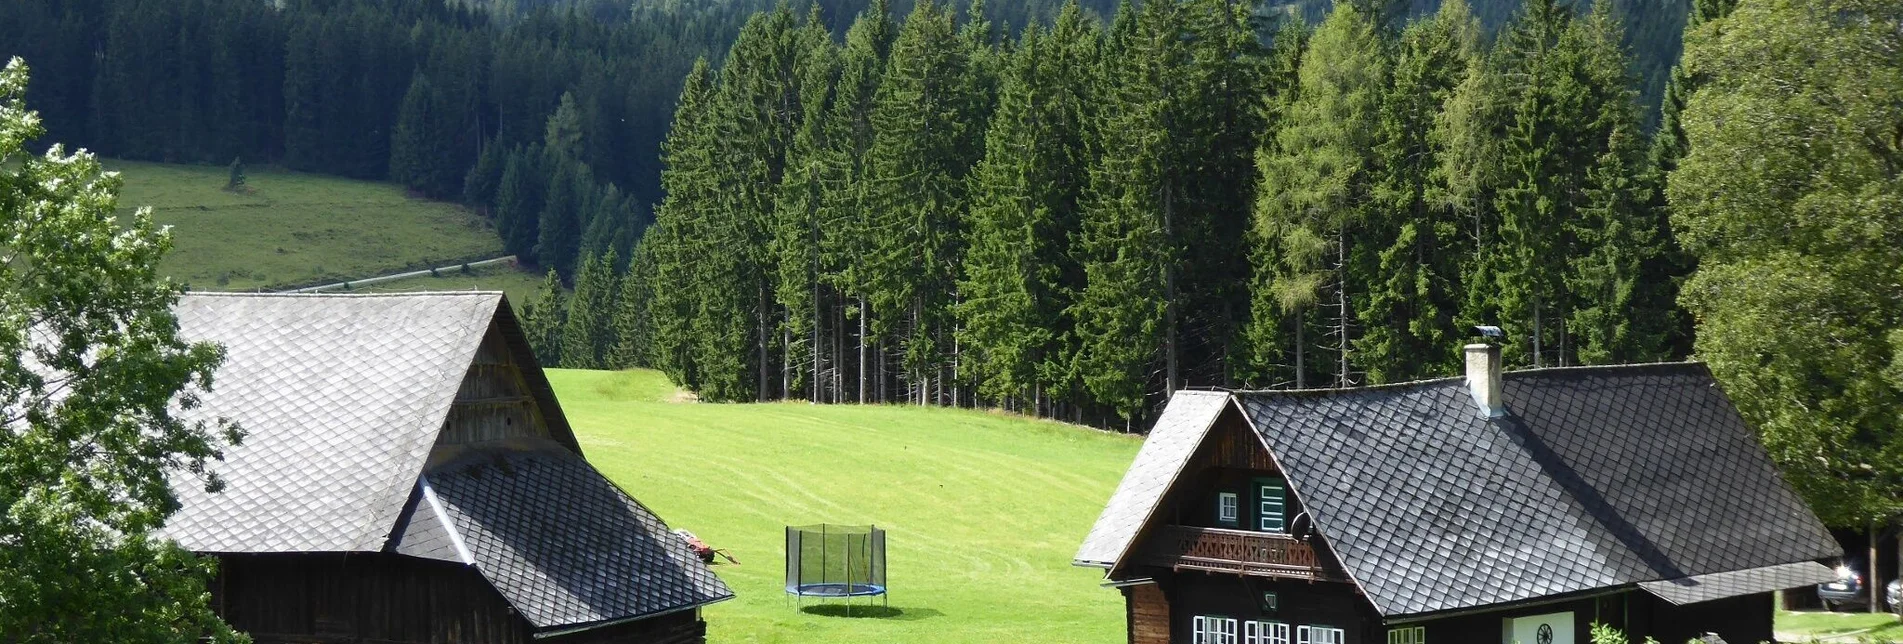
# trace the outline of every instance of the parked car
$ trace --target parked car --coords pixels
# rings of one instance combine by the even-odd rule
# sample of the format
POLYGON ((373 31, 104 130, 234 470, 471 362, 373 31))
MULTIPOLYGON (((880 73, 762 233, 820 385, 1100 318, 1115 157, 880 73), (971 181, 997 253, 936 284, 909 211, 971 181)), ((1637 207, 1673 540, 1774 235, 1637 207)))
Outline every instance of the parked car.
MULTIPOLYGON (((1868 607, 1869 601, 1869 591, 1864 584, 1869 575, 1867 566, 1862 560, 1855 559, 1846 561, 1836 569, 1838 576, 1836 580, 1818 585, 1817 593, 1825 609, 1834 611, 1843 609, 1868 607)), ((1903 601, 1903 579, 1892 579, 1885 587, 1884 609, 1896 612, 1903 601)))

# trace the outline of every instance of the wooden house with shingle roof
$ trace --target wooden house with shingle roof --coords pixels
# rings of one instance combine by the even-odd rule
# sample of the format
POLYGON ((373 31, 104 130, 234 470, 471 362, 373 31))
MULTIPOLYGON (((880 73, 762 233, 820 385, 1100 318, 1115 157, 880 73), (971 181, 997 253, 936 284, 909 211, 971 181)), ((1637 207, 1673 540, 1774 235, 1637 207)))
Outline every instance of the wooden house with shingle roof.
POLYGON ((1709 634, 1735 644, 1772 640, 1772 592, 1835 578, 1823 562, 1842 552, 1821 523, 1781 477, 1752 432, 1703 365, 1692 363, 1501 371, 1498 347, 1471 345, 1467 377, 1337 390, 1177 393, 1074 558, 1076 565, 1101 568, 1126 598, 1129 642, 1212 644, 1586 644, 1593 622, 1621 628, 1632 638, 1679 642, 1709 634))
POLYGON ((221 569, 212 586, 215 607, 227 621, 259 642, 496 643, 704 642, 700 607, 733 597, 731 592, 655 514, 589 466, 503 295, 467 292, 376 295, 186 294, 176 306, 182 339, 220 343, 227 351, 213 390, 186 417, 233 419, 247 434, 216 468, 227 484, 218 494, 194 485, 178 485, 182 506, 163 531, 189 550, 218 557, 221 569))

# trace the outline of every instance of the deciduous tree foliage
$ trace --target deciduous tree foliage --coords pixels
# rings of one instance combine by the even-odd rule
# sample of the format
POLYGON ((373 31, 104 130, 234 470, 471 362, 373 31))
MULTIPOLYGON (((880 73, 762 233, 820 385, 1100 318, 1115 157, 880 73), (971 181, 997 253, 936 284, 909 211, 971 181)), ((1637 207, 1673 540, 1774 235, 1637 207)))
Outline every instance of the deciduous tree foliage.
POLYGON ((1858 526, 1896 514, 1903 493, 1903 382, 1897 379, 1903 324, 1903 255, 1897 231, 1903 231, 1903 46, 1903 5, 1875 0, 1745 0, 1729 16, 1703 22, 1689 35, 1683 73, 1694 82, 1681 119, 1689 149, 1669 179, 1668 195, 1678 238, 1700 261, 1681 298, 1698 323, 1696 347, 1792 482, 1829 524, 1858 526))
POLYGON ((235 424, 181 419, 211 387, 223 352, 218 346, 180 340, 172 307, 183 289, 158 275, 157 264, 172 242, 143 207, 123 223, 116 217, 119 180, 87 153, 69 154, 57 143, 40 156, 23 149, 41 133, 39 117, 25 108, 27 69, 16 57, 0 73, 0 234, 0 285, 0 408, 0 575, 0 639, 21 642, 154 642, 243 641, 213 614, 205 586, 215 566, 153 534, 179 506, 169 474, 214 491, 221 486, 214 470, 222 448, 242 438, 235 424))

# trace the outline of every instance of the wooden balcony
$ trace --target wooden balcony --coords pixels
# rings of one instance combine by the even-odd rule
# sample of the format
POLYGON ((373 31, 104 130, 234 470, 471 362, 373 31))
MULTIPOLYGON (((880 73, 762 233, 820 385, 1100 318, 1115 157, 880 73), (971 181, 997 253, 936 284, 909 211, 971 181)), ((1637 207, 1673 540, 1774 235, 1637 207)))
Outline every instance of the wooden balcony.
POLYGON ((1325 565, 1313 545, 1279 534, 1228 529, 1165 525, 1158 528, 1146 540, 1142 558, 1145 563, 1180 570, 1198 570, 1260 576, 1333 581, 1346 581, 1345 577, 1325 565))

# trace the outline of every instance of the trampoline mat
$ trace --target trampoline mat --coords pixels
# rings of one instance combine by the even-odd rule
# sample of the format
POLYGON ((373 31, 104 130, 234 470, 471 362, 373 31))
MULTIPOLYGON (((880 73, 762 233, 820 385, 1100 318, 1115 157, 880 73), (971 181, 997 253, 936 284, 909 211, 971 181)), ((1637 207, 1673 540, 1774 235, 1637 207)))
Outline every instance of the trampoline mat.
POLYGON ((873 596, 885 594, 886 590, 883 585, 847 583, 811 583, 797 586, 788 590, 795 594, 807 597, 840 597, 873 596))

